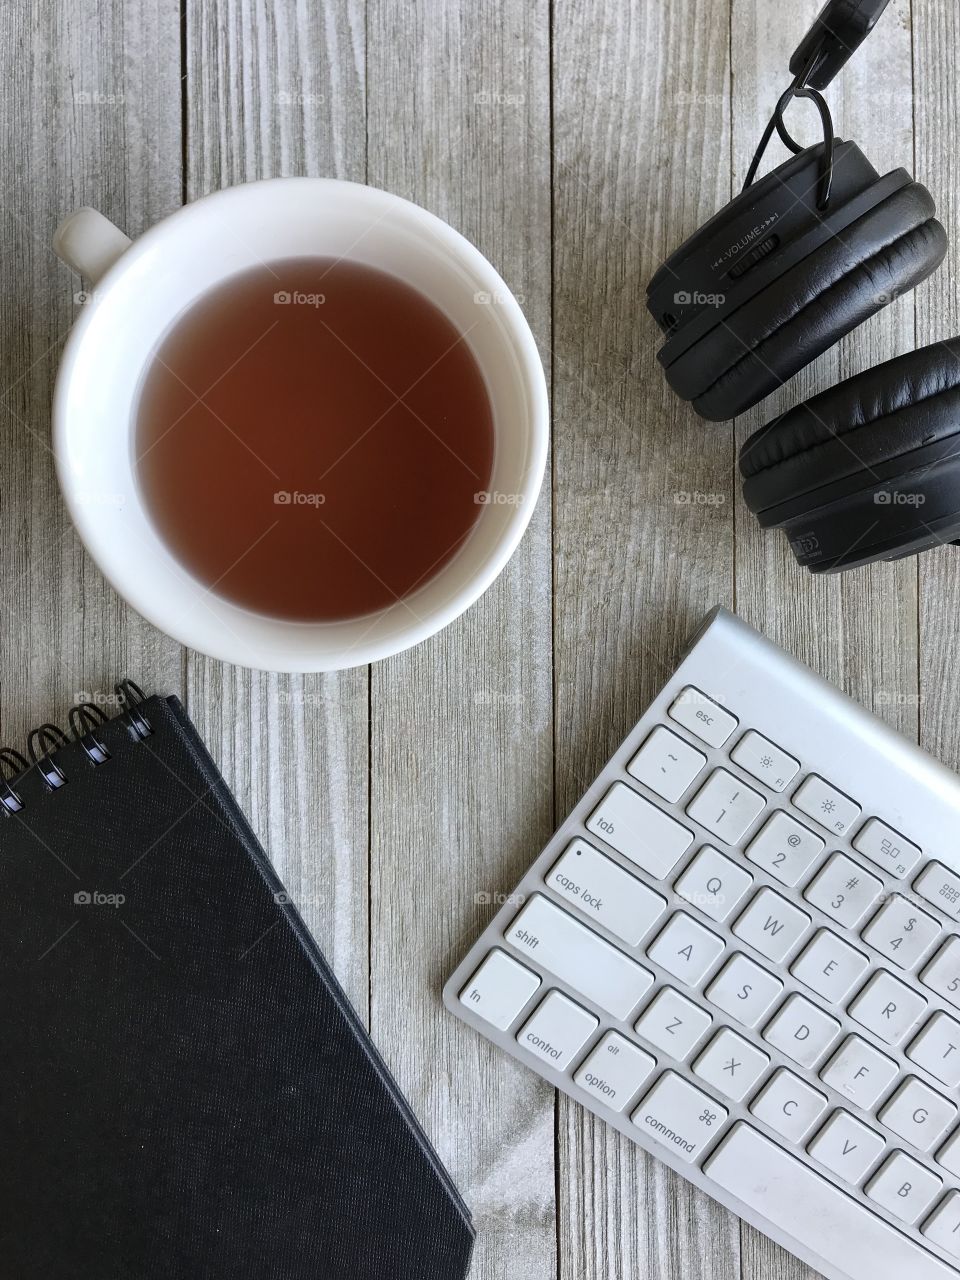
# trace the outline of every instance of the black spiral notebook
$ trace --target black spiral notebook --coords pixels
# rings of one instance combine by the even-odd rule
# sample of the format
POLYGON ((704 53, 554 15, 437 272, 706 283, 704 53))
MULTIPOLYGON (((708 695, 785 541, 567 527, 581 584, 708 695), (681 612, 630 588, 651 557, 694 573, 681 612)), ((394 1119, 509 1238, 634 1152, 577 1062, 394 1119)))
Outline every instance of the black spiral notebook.
POLYGON ((309 934, 177 699, 146 699, 127 681, 122 713, 104 722, 95 708, 73 709, 70 739, 51 724, 31 734, 32 763, 4 749, 0 823, 0 1276, 9 1280, 402 1280, 455 1280, 467 1272, 473 1239, 469 1213, 309 934))

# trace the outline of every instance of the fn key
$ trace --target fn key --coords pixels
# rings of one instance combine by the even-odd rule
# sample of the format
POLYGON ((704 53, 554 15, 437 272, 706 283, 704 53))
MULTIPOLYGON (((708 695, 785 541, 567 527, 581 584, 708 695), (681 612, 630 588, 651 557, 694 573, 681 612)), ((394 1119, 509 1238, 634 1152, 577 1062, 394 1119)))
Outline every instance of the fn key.
POLYGON ((493 949, 460 994, 461 1003, 500 1030, 507 1030, 541 984, 540 977, 498 949, 493 949))

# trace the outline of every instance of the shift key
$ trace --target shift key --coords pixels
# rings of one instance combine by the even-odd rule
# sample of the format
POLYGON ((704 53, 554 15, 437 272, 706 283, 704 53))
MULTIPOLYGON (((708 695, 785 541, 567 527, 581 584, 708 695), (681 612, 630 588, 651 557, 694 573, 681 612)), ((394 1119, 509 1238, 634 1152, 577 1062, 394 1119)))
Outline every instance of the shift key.
POLYGON ((504 935, 505 941, 540 967, 546 970, 617 1019, 626 1020, 655 980, 652 974, 540 894, 531 897, 504 935))
POLYGON ((671 871, 693 840, 693 833, 624 783, 613 784, 587 821, 586 827, 655 878, 662 879, 671 871))

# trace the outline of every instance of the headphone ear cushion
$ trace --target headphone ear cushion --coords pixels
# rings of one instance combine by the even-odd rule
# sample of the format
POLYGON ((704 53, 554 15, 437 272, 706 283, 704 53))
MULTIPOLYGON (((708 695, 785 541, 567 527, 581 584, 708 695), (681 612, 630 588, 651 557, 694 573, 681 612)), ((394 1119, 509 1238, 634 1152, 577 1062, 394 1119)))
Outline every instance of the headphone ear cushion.
POLYGON ((866 483, 873 483, 872 469, 925 446, 960 435, 960 338, 914 350, 860 373, 799 404, 752 435, 742 446, 739 462, 746 505, 755 515, 835 482, 864 472, 866 483))
POLYGON ((800 262, 705 335, 667 369, 669 382, 702 416, 714 420, 727 420, 757 403, 838 340, 901 293, 913 288, 937 268, 947 249, 946 233, 934 216, 934 200, 921 184, 903 186, 800 262))

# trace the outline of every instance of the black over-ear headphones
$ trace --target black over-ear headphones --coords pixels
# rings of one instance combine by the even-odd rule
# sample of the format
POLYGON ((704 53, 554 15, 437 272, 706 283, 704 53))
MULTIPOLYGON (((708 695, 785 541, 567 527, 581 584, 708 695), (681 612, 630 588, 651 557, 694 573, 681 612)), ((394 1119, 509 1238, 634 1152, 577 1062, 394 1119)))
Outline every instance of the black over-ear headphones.
MULTIPOLYGON (((876 23, 888 0, 829 0, 790 61, 793 81, 779 101, 755 154, 742 192, 667 259, 647 286, 647 306, 667 336, 658 354, 670 386, 704 418, 723 421, 750 408, 875 312, 931 274, 943 260, 947 241, 930 193, 903 168, 880 176, 855 143, 834 138, 830 112, 821 92, 876 23), (784 127, 783 110, 797 96, 812 99, 821 116, 823 143, 802 149, 784 127), (794 155, 755 183, 753 179, 774 129, 794 155)), ((797 405, 749 437, 740 453, 744 498, 763 527, 784 528, 798 562, 815 572, 837 571, 881 559, 894 559, 960 539, 960 339, 916 350, 861 373, 797 405)))

